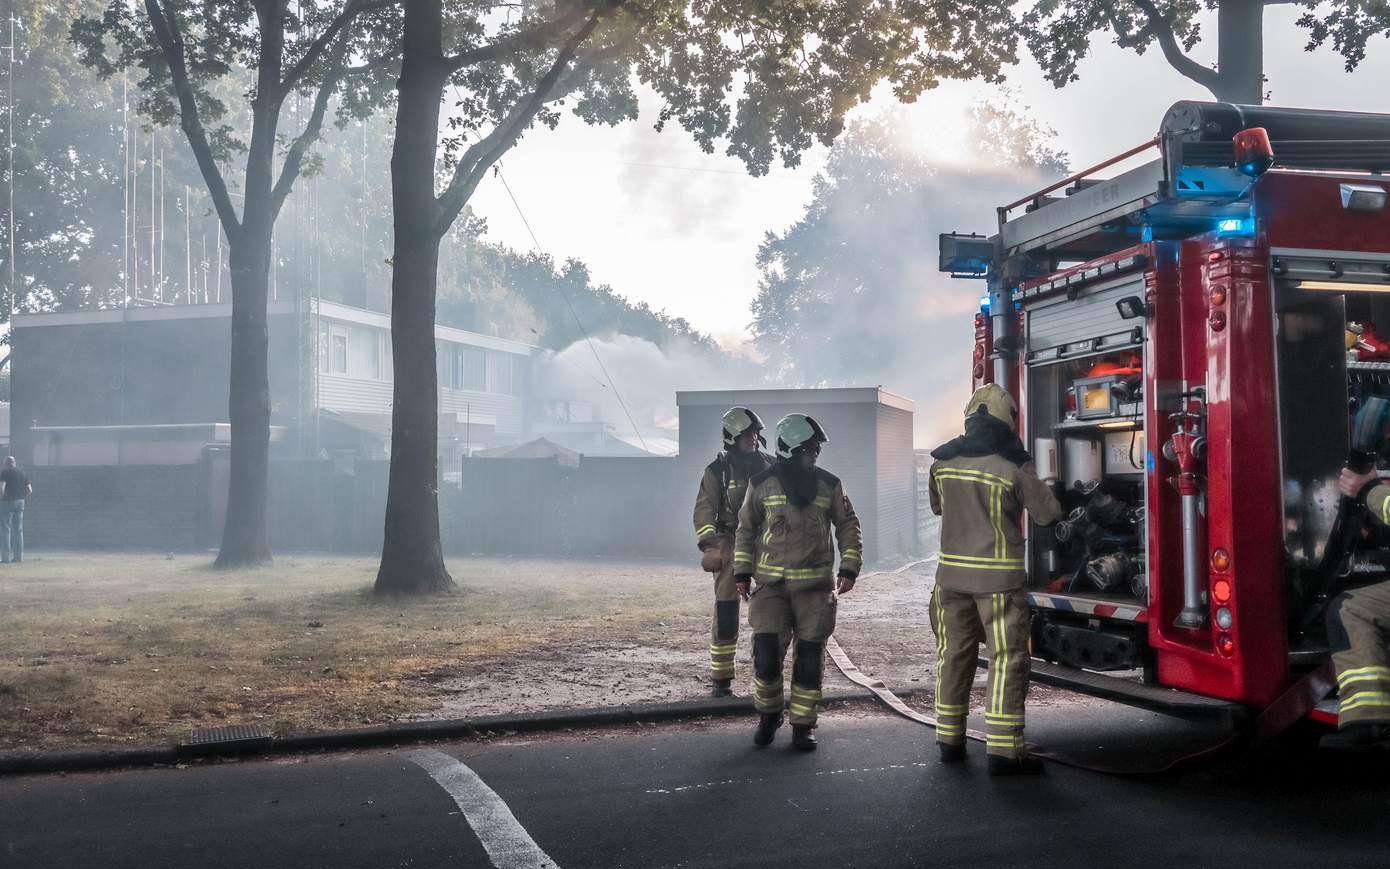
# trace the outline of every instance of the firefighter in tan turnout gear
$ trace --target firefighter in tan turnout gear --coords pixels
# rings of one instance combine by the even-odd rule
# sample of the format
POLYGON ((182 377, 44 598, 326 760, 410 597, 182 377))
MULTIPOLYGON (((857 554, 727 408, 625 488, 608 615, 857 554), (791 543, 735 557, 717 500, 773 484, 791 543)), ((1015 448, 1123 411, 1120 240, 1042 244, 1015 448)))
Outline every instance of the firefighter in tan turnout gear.
POLYGON ((790 414, 777 423, 776 460, 772 467, 753 477, 741 511, 734 552, 735 574, 741 594, 750 599, 749 620, 753 635, 754 702, 761 718, 753 741, 761 747, 770 744, 783 719, 784 698, 783 661, 786 645, 781 637, 794 634, 795 646, 788 712, 793 729, 793 745, 800 750, 814 750, 818 703, 821 698, 824 645, 835 629, 837 597, 852 590, 862 565, 861 531, 858 519, 839 479, 815 465, 827 435, 815 420, 803 414, 790 414), (840 549, 840 565, 836 571, 832 531, 840 549))
POLYGON ((705 468, 696 498, 693 518, 698 545, 703 554, 701 568, 714 575, 714 611, 712 619, 710 650, 710 669, 713 696, 722 697, 731 695, 740 615, 740 595, 734 580, 733 542, 741 508, 751 477, 767 468, 772 460, 758 449, 766 444, 761 420, 751 409, 735 406, 723 415, 722 426, 724 450, 705 468))
POLYGON ((950 763, 965 760, 965 730, 971 687, 977 667, 978 644, 984 641, 991 656, 985 715, 990 774, 1041 773, 1041 762, 1027 754, 1023 736, 1025 703, 1030 671, 1029 656, 1030 612, 1027 598, 1021 515, 1026 508, 1035 524, 1048 525, 1060 518, 1061 507, 1049 488, 1033 473, 1029 458, 1017 435, 1017 408, 1009 393, 997 385, 987 385, 974 393, 965 409, 965 434, 932 451, 936 461, 930 469, 930 502, 934 513, 942 516, 940 553, 929 617, 937 640, 936 711, 941 761, 950 763))
MULTIPOLYGON (((1328 639, 1337 676, 1339 698, 1338 733, 1324 738, 1325 747, 1352 748, 1363 746, 1390 746, 1390 581, 1344 591, 1332 601, 1327 614, 1328 639)), ((1361 503, 1375 522, 1390 527, 1390 487, 1374 472, 1360 473, 1344 468, 1339 481, 1341 491, 1361 503)))

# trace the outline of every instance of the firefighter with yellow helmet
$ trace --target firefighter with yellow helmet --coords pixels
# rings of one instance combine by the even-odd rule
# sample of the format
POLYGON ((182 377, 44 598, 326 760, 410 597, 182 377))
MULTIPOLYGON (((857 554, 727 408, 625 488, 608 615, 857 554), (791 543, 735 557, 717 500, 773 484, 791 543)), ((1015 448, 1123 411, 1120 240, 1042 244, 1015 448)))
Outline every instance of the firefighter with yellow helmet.
POLYGON ((1061 517, 1061 507, 1052 492, 1034 473, 1030 458, 1017 435, 1017 407, 1007 391, 994 383, 975 391, 965 409, 965 433, 933 451, 935 461, 930 470, 930 501, 933 512, 942 517, 940 553, 929 617, 937 640, 936 708, 937 734, 942 763, 964 761, 966 721, 972 684, 977 667, 978 644, 984 641, 991 656, 985 715, 990 774, 1041 773, 1041 762, 1027 753, 1024 741, 1024 708, 1030 672, 1029 655, 1030 622, 1021 520, 1024 509, 1036 524, 1049 525, 1061 517))
POLYGON ((705 468, 696 498, 693 519, 704 570, 714 575, 714 611, 711 624, 710 669, 713 697, 729 696, 734 675, 734 662, 740 618, 740 596, 734 580, 733 542, 741 508, 751 477, 764 470, 772 460, 758 448, 766 445, 761 419, 750 409, 737 406, 728 410, 722 417, 723 451, 705 468))
POLYGON ((793 747, 814 751, 817 705, 821 698, 824 645, 835 629, 837 595, 851 591, 862 566, 860 523, 839 479, 815 464, 827 437, 821 426, 808 415, 793 413, 777 423, 776 460, 772 467, 753 477, 741 511, 734 550, 734 572, 741 594, 750 601, 749 622, 753 632, 754 702, 761 718, 753 741, 760 746, 769 745, 783 720, 784 698, 783 662, 788 634, 796 637, 789 703, 785 704, 793 727, 793 747), (841 553, 837 572, 832 530, 841 553))

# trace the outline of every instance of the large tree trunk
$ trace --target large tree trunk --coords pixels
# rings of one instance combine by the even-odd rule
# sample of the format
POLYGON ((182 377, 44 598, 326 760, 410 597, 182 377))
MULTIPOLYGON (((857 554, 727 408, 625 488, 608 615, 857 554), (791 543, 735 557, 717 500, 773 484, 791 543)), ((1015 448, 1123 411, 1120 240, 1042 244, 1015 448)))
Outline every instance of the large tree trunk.
POLYGON ((440 0, 406 0, 401 74, 398 84, 398 108, 391 166, 394 222, 394 251, 392 273, 392 348, 394 368, 390 478, 387 498, 382 557, 375 585, 377 594, 417 594, 447 592, 456 587, 444 564, 440 540, 438 501, 438 392, 435 347, 436 282, 440 242, 440 208, 435 193, 435 161, 441 102, 447 75, 442 48, 442 16, 440 0))
POLYGON ((1262 104, 1264 95, 1263 65, 1263 26, 1264 0, 1222 0, 1218 9, 1218 83, 1212 90, 1218 100, 1243 104, 1256 105, 1262 104))
POLYGON ((279 106, 257 105, 253 107, 253 131, 248 151, 245 198, 242 224, 229 235, 229 262, 232 290, 231 359, 229 390, 229 414, 231 445, 230 479, 223 539, 215 566, 225 568, 252 566, 271 561, 267 523, 270 406, 267 309, 274 218, 272 198, 273 158, 279 106))

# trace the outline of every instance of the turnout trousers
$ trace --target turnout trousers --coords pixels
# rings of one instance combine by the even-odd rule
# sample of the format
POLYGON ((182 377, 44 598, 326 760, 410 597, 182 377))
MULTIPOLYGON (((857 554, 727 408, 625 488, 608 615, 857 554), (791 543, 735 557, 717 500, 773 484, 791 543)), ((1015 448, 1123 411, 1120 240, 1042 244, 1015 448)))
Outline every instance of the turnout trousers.
POLYGON ((722 568, 714 574, 714 609, 711 622, 710 665, 711 680, 716 682, 734 679, 735 659, 740 618, 740 599, 734 577, 733 548, 732 539, 726 536, 719 539, 718 545, 722 560, 722 568))
POLYGON ((943 589, 938 585, 931 596, 930 621, 937 640, 935 703, 938 742, 961 746, 966 738, 966 724, 972 683, 977 669, 979 643, 985 642, 990 658, 985 714, 988 754, 1016 760, 1027 755, 1024 739, 1024 711, 1030 672, 1029 652, 1030 612, 1025 590, 988 593, 972 593, 943 589))
POLYGON ((1339 728, 1358 723, 1390 724, 1390 632, 1390 581, 1343 592, 1330 605, 1327 617, 1328 639, 1337 676, 1339 695, 1339 728))
POLYGON ((815 726, 822 691, 824 644, 834 631, 838 600, 832 588, 819 581, 813 587, 798 588, 783 581, 771 584, 758 583, 752 594, 749 609, 749 624, 753 632, 754 682, 754 705, 760 713, 781 713, 785 704, 792 726, 815 726), (789 701, 784 700, 783 666, 787 647, 793 635, 796 639, 789 701))

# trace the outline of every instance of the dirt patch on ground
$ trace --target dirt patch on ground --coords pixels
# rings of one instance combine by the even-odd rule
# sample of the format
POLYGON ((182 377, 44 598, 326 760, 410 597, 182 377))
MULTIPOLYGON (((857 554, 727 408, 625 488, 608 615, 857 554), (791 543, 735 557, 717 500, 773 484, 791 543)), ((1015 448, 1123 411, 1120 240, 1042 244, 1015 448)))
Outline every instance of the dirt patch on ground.
MULTIPOLYGON (((460 593, 418 601, 377 600, 369 593, 376 562, 367 559, 283 558, 267 569, 228 573, 212 571, 206 558, 153 555, 41 555, 0 570, 0 740, 6 748, 50 748, 97 744, 161 742, 199 726, 258 721, 281 733, 409 720, 690 699, 706 696, 711 582, 694 564, 630 561, 470 558, 450 561, 460 593)), ((921 563, 896 572, 867 575, 853 593, 842 598, 837 639, 860 668, 899 690, 931 687, 933 646, 926 613, 933 564, 921 563)), ((746 694, 752 678, 746 627, 737 652, 736 693, 746 694)), ((826 689, 854 687, 827 663, 826 689)), ((913 704, 925 708, 930 698, 918 695, 913 704)))

